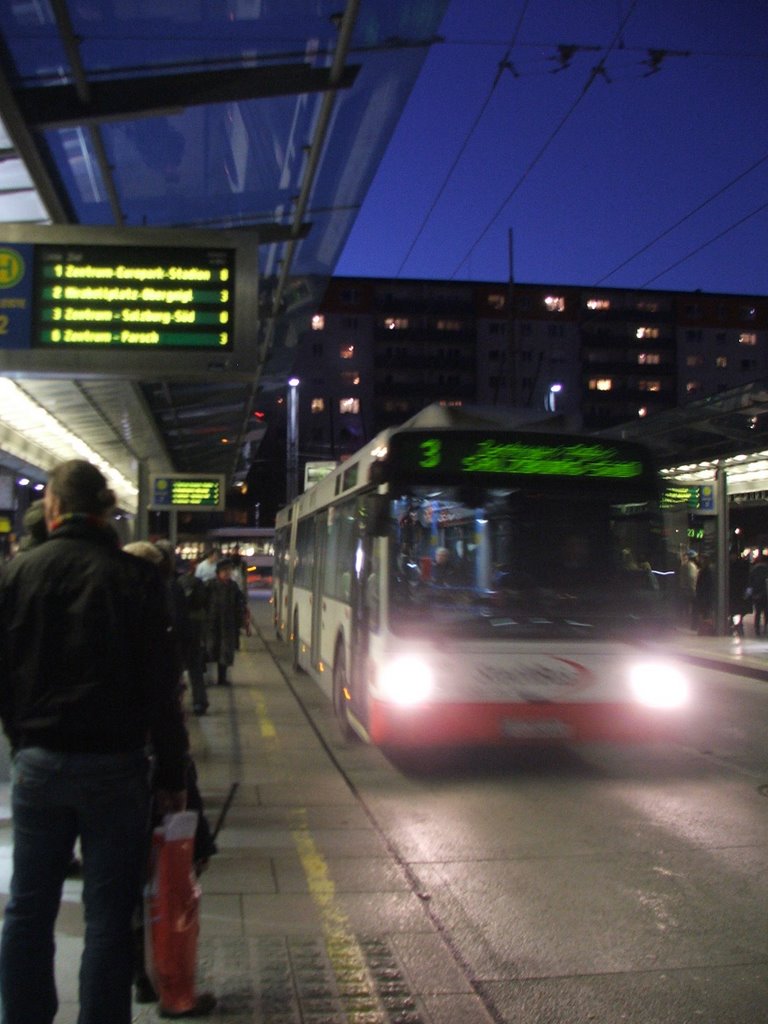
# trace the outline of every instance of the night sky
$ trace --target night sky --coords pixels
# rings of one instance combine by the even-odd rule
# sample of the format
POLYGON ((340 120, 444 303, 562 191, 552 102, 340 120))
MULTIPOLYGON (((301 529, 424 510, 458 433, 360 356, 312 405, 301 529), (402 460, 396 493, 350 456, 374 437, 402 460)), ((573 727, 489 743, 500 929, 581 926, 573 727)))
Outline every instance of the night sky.
POLYGON ((766 294, 768 281, 768 3, 755 0, 452 0, 440 32, 445 41, 433 46, 335 271, 338 275, 475 280, 534 282, 766 294))

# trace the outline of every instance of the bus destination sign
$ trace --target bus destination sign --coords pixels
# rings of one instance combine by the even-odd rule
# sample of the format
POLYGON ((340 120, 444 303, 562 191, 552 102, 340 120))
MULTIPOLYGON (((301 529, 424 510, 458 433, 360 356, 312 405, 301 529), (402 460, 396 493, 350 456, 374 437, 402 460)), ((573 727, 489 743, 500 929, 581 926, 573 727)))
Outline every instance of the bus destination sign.
POLYGON ((415 475, 478 476, 517 475, 547 477, 574 477, 619 480, 636 480, 644 475, 647 467, 634 449, 587 437, 581 440, 538 434, 534 436, 500 432, 491 435, 477 431, 459 431, 433 432, 408 431, 394 434, 390 439, 389 459, 396 472, 402 468, 415 475))
POLYGON ((163 510, 204 511, 224 510, 224 477, 219 475, 185 474, 187 475, 171 474, 151 476, 151 492, 150 509, 157 511, 163 510))
POLYGON ((233 346, 235 251, 221 248, 143 246, 121 247, 102 245, 46 244, 35 246, 33 347, 63 347, 180 348, 227 350, 233 346))

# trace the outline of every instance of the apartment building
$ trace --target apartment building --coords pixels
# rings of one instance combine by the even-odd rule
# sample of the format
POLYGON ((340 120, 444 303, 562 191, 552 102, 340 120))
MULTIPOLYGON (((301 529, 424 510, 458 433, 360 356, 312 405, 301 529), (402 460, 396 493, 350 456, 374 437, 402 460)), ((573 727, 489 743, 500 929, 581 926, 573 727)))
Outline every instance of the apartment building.
POLYGON ((356 278, 331 278, 323 300, 300 333, 294 370, 301 377, 300 424, 303 457, 339 459, 385 426, 399 423, 431 402, 488 404, 565 412, 580 420, 586 429, 600 429, 667 410, 768 376, 768 297, 510 283, 356 278))

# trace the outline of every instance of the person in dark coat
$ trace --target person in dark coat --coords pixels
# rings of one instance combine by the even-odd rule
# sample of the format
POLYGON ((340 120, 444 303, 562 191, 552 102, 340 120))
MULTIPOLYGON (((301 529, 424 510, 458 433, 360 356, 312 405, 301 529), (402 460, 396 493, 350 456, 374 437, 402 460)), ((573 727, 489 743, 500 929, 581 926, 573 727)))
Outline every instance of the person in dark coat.
POLYGON ((227 559, 221 559, 217 565, 216 577, 207 583, 208 596, 206 613, 205 640, 208 661, 217 664, 217 685, 228 685, 227 670, 234 662, 235 653, 239 646, 239 634, 245 623, 246 609, 246 602, 241 590, 232 578, 232 563, 227 559))
POLYGON ((47 539, 47 528, 45 520, 44 499, 37 499, 30 504, 23 517, 22 523, 24 532, 18 549, 19 553, 31 550, 36 547, 47 539))
POLYGON ((192 695, 194 714, 198 716, 205 715, 209 705, 206 689, 205 676, 205 667, 206 661, 204 639, 208 593, 207 586, 194 572, 194 567, 190 565, 178 577, 178 585, 184 597, 185 607, 184 631, 182 636, 183 660, 188 673, 192 695))
POLYGON ((753 626, 755 636, 760 636, 768 627, 768 561, 761 552, 750 567, 748 580, 752 606, 754 611, 753 626))
POLYGON ((729 568, 729 619, 731 634, 738 636, 744 636, 744 626, 743 619, 751 610, 751 603, 748 593, 750 564, 735 551, 731 553, 729 568))
POLYGON ((175 681, 167 669, 171 656, 165 596, 161 579, 150 565, 121 551, 108 519, 116 500, 100 470, 84 460, 70 460, 53 469, 44 497, 48 540, 0 569, 0 716, 13 756, 12 808, 14 824, 13 871, 0 944, 0 987, 4 1024, 51 1024, 58 1009, 54 967, 56 917, 75 839, 80 836, 83 853, 83 896, 86 926, 79 980, 80 1024, 130 1024, 133 959, 132 918, 143 880, 150 808, 150 745, 153 752, 156 802, 167 812, 184 809, 187 738, 175 681))
MULTIPOLYGON (((185 599, 182 591, 176 591, 175 558, 172 547, 166 542, 135 541, 125 545, 122 551, 145 560, 156 568, 166 590, 166 602, 172 634, 176 632, 178 636, 173 639, 174 657, 168 664, 168 668, 177 680, 180 700, 183 687, 180 676, 182 667, 180 659, 183 649, 182 638, 186 611, 181 606, 185 599)), ((199 812, 194 843, 194 859, 196 871, 200 873, 204 870, 211 856, 217 852, 199 788, 197 771, 192 756, 188 754, 185 780, 187 797, 187 809, 199 812)), ((143 907, 139 901, 135 921, 135 993, 137 1003, 157 1002, 158 997, 145 966, 145 925, 143 907)), ((211 993, 201 993, 192 1016, 204 1016, 214 1007, 215 1000, 211 993)), ((162 825, 162 814, 154 814, 152 826, 162 825)), ((161 1016, 169 1016, 168 1012, 161 1009, 161 1016)), ((203 587, 202 581, 196 581, 203 587)))

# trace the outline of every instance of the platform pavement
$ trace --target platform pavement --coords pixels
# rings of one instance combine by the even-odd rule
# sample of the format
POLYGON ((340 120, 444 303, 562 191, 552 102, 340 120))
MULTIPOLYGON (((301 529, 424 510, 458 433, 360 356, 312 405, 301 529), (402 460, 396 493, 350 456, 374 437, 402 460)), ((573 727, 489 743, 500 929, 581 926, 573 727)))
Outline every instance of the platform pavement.
POLYGON ((755 637, 750 631, 745 631, 745 637, 729 636, 709 637, 683 631, 677 633, 671 641, 664 644, 665 648, 674 652, 680 657, 690 663, 704 667, 710 667, 768 682, 768 637, 764 636, 755 637))
MULTIPOLYGON (((281 669, 269 655, 262 637, 271 636, 270 609, 265 601, 253 602, 256 631, 237 656, 230 687, 211 687, 209 714, 188 720, 193 750, 210 819, 214 824, 233 782, 239 785, 218 840, 219 851, 202 877, 199 987, 214 992, 219 1003, 208 1019, 215 1024, 487 1024, 491 1021, 429 916, 429 911, 340 773, 287 686, 281 669)), ((77 1024, 77 975, 82 947, 81 882, 67 881, 57 927, 57 980, 60 1004, 55 1024, 77 1024)), ((0 789, 0 898, 7 898, 12 843, 7 784, 0 789)), ((135 1005, 134 1021, 146 1024, 159 1019, 154 1005, 135 1005)), ((319 704, 326 700, 312 685, 319 704)))
MULTIPOLYGON (((189 721, 192 743, 210 819, 215 823, 233 783, 239 784, 219 838, 219 850, 202 879, 199 987, 215 992, 219 1004, 208 1019, 219 1024, 487 1024, 491 1019, 428 913, 428 908, 329 757, 328 750, 297 703, 282 671, 266 649, 265 638, 271 638, 270 607, 264 599, 252 602, 256 630, 237 657, 230 688, 211 687, 209 714, 189 721)), ((82 945, 81 882, 68 880, 57 925, 57 978, 61 1003, 56 1024, 76 1024, 77 973, 82 945)), ((768 639, 731 639, 680 634, 673 645, 681 658, 768 679, 768 639)), ((11 837, 7 784, 0 786, 0 898, 5 899, 8 889, 11 837)), ((148 1024, 159 1019, 154 1005, 135 1006, 134 1021, 148 1024)), ((315 696, 322 716, 325 698, 307 682, 305 692, 315 696)))

